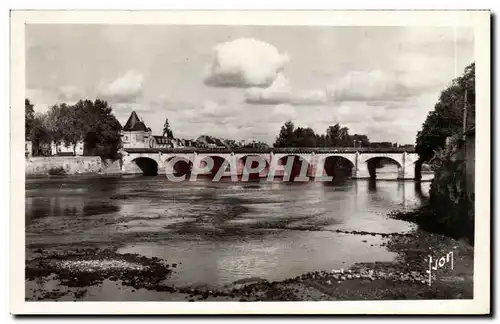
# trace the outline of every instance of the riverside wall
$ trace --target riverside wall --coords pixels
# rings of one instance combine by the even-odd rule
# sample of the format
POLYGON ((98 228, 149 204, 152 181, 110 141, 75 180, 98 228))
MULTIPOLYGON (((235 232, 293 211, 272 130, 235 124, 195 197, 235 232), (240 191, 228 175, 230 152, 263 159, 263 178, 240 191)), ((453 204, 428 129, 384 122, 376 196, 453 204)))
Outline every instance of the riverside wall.
POLYGON ((42 176, 49 175, 49 171, 52 169, 64 169, 64 173, 68 175, 87 174, 121 174, 121 169, 120 160, 104 160, 97 156, 54 156, 50 157, 30 157, 25 160, 25 176, 42 176))

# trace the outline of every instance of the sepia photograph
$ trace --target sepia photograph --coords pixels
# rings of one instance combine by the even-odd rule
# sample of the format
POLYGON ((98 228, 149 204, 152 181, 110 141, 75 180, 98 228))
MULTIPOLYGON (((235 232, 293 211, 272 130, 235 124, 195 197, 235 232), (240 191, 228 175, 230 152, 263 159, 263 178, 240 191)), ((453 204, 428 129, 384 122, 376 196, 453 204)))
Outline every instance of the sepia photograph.
POLYGON ((140 313, 146 311, 164 313, 358 313, 489 313, 490 291, 490 82, 490 11, 292 12, 143 12, 13 11, 10 32, 19 34, 11 44, 11 201, 11 255, 15 258, 11 294, 17 313, 140 313), (108 307, 96 302, 115 302, 108 307))

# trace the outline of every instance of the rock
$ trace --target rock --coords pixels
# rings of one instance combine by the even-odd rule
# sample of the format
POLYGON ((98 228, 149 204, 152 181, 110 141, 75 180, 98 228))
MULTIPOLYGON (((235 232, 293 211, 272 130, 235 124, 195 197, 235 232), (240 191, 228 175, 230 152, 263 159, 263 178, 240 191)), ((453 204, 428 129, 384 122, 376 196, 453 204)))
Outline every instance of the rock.
POLYGON ((347 279, 351 280, 352 279, 352 275, 350 274, 348 274, 347 277, 347 279))
POLYGON ((344 269, 342 267, 340 270, 340 273, 344 274, 342 273, 344 273, 344 269))
POLYGON ((326 282, 329 286, 330 284, 331 286, 332 282, 331 280, 327 280, 326 282))

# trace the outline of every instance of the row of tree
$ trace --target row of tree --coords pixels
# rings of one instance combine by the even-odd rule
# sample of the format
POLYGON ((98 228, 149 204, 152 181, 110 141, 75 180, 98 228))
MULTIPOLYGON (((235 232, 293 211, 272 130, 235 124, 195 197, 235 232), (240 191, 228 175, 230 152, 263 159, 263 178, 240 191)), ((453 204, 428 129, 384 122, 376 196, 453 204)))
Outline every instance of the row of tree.
POLYGON ((282 127, 273 146, 276 147, 369 147, 370 143, 368 138, 366 135, 358 134, 350 135, 348 127, 342 127, 338 124, 330 126, 326 129, 326 134, 316 134, 313 129, 309 128, 295 127, 294 123, 288 120, 282 127))
POLYGON ((463 131, 464 122, 467 128, 475 126, 475 62, 466 67, 463 75, 453 80, 452 84, 447 88, 441 92, 438 102, 434 105, 434 110, 429 112, 427 117, 422 126, 422 130, 418 132, 416 139, 416 151, 419 155, 421 161, 429 161, 435 154, 439 150, 445 148, 446 139, 463 131), (464 110, 467 104, 467 109, 466 120, 464 121, 464 110))
POLYGON ((32 142, 33 152, 34 155, 44 155, 44 150, 50 149, 51 143, 55 143, 61 145, 72 146, 75 153, 77 143, 84 142, 84 155, 96 155, 106 158, 116 158, 121 145, 120 135, 121 125, 112 113, 112 109, 107 102, 99 99, 94 101, 86 100, 81 100, 73 105, 68 105, 64 103, 54 105, 50 107, 47 113, 39 113, 35 114, 33 107, 29 99, 25 99, 25 130, 26 138, 32 142))

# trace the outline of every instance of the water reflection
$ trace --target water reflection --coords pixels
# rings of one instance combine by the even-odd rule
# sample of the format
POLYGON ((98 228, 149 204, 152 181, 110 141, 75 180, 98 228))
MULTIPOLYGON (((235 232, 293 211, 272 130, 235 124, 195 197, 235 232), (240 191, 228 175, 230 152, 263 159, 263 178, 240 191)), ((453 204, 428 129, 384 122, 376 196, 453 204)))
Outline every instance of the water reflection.
POLYGON ((109 200, 104 196, 118 191, 120 184, 120 178, 107 178, 103 179, 99 178, 87 179, 62 178, 58 180, 50 179, 43 180, 39 179, 33 180, 27 180, 25 203, 26 201, 25 215, 26 225, 37 219, 47 217, 68 217, 89 216, 102 214, 119 212, 120 208, 113 200, 109 200))
POLYGON ((429 198, 428 194, 424 194, 424 192, 422 188, 422 182, 418 181, 417 181, 415 182, 414 183, 415 193, 415 197, 418 198, 420 203, 423 204, 427 202, 429 198))
POLYGON ((387 218, 386 214, 396 209, 412 208, 421 204, 430 183, 416 184, 410 181, 378 181, 339 179, 330 183, 313 181, 300 183, 255 181, 246 183, 216 182, 202 178, 196 182, 171 183, 164 177, 137 177, 26 180, 26 237, 27 245, 90 244, 122 244, 120 251, 164 258, 172 262, 182 262, 179 272, 170 280, 177 285, 194 284, 223 285, 246 277, 262 277, 272 281, 295 276, 308 271, 346 267, 352 263, 391 260, 395 255, 379 245, 381 238, 342 234, 335 231, 405 232, 410 229, 409 223, 387 218))
POLYGON ((371 192, 376 192, 377 188, 376 189, 377 181, 372 179, 371 179, 369 180, 368 181, 368 191, 371 192))

